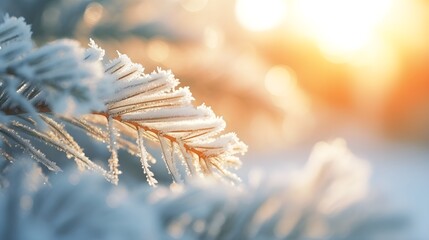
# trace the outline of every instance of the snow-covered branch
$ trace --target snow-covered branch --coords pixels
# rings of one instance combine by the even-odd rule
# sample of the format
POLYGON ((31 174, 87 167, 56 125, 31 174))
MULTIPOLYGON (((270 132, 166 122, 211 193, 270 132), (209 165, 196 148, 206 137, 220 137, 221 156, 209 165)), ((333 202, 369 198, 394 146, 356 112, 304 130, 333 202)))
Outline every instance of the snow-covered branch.
MULTIPOLYGON (((30 29, 21 18, 6 17, 0 27, 0 110, 2 138, 15 143, 22 148, 28 148, 32 141, 41 141, 75 159, 79 169, 89 169, 98 171, 115 184, 118 182, 119 168, 120 164, 117 151, 122 148, 141 158, 142 167, 151 186, 156 183, 147 158, 150 154, 145 148, 143 138, 159 145, 167 168, 176 182, 183 182, 182 174, 176 165, 181 162, 186 166, 185 175, 202 175, 225 176, 234 181, 239 179, 229 169, 240 167, 240 160, 235 155, 244 153, 248 147, 232 133, 218 135, 225 129, 225 123, 222 118, 216 116, 210 108, 203 105, 196 107, 192 104, 193 98, 188 87, 175 89, 180 83, 171 72, 159 69, 146 75, 142 66, 131 61, 126 55, 122 54, 110 61, 104 58, 104 51, 91 40, 88 49, 81 48, 77 42, 72 40, 58 40, 38 48, 33 48, 30 29), (87 132, 89 136, 106 144, 110 153, 109 170, 105 170, 86 157, 84 150, 68 131, 65 125, 70 125, 87 132), (17 133, 20 138, 10 138, 11 133, 17 133)), ((52 166, 40 153, 31 155, 52 170, 52 166)), ((14 144, 9 144, 10 149, 16 148, 14 144)), ((14 158, 13 154, 5 153, 14 158)))

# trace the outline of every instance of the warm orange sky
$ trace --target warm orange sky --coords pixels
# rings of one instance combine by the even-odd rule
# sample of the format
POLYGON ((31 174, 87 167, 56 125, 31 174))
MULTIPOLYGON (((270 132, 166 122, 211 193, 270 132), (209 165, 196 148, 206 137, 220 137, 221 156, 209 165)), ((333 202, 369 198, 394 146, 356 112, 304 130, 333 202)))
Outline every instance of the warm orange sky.
MULTIPOLYGON (((131 6, 126 21, 131 24, 141 21, 146 22, 160 21, 184 38, 180 41, 173 41, 161 37, 145 40, 130 38, 113 43, 112 49, 120 49, 150 69, 160 66, 171 69, 185 84, 190 85, 197 99, 210 105, 226 119, 231 130, 239 132, 248 141, 259 141, 262 133, 264 139, 274 139, 278 143, 294 142, 336 127, 344 118, 353 119, 364 126, 384 132, 388 135, 427 140, 429 131, 429 44, 429 2, 421 0, 259 0, 216 1, 202 0, 152 1, 147 0, 131 6)), ((94 3, 88 7, 84 19, 87 24, 93 25, 107 18, 102 5, 94 3)))

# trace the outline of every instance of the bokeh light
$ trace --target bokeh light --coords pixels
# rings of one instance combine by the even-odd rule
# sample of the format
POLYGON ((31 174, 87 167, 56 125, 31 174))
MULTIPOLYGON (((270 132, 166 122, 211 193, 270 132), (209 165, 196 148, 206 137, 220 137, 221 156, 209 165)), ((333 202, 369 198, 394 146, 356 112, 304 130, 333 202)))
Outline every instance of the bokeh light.
POLYGON ((180 3, 182 7, 186 10, 190 12, 196 12, 200 11, 207 5, 208 1, 209 0, 180 0, 180 3))
POLYGON ((170 48, 168 44, 163 40, 159 39, 154 39, 148 43, 147 50, 147 54, 149 57, 151 59, 156 62, 161 62, 165 61, 168 57, 169 56, 170 48))
POLYGON ((218 47, 222 44, 224 40, 224 36, 222 32, 219 28, 215 27, 206 27, 204 30, 204 42, 207 47, 213 49, 218 47))
POLYGON ((96 2, 92 2, 94 3, 90 3, 87 7, 84 14, 84 21, 89 25, 94 25, 98 22, 99 22, 103 15, 103 6, 100 4, 96 2))
POLYGON ((296 85, 296 81, 295 77, 291 71, 285 67, 279 66, 273 66, 267 73, 265 79, 265 86, 269 93, 270 93, 277 96, 286 95, 290 95, 291 87, 291 86, 296 85))

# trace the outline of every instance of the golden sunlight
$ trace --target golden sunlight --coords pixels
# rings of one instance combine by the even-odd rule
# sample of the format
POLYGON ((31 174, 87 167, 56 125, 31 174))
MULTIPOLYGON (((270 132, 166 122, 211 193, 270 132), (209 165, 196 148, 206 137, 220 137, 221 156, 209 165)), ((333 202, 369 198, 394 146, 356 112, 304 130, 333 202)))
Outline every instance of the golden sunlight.
POLYGON ((235 9, 237 18, 240 24, 247 29, 253 31, 261 31, 268 30, 277 26, 281 23, 285 15, 286 11, 286 5, 285 1, 281 0, 237 0, 235 9))
POLYGON ((375 1, 369 0, 301 0, 296 2, 298 14, 304 24, 304 28, 309 30, 311 35, 315 38, 320 48, 329 60, 338 61, 342 61, 346 60, 355 53, 367 46, 371 42, 375 36, 376 31, 391 8, 393 0, 379 0, 375 1))

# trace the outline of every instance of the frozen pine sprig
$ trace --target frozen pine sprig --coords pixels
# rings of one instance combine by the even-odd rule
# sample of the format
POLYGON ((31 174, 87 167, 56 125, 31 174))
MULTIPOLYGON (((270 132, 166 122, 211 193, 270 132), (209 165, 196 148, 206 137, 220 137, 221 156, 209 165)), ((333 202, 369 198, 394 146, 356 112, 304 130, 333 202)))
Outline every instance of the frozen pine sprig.
POLYGON ((8 62, 17 58, 21 57, 21 55, 31 50, 33 46, 31 39, 31 33, 30 26, 25 23, 23 18, 9 17, 7 14, 3 19, 3 21, 0 26, 0 47, 1 51, 0 58, 0 69, 4 70, 6 67, 8 62))
POLYGON ((14 114, 23 112, 31 114, 32 119, 40 125, 44 124, 37 114, 44 106, 46 111, 51 111, 59 114, 73 116, 90 112, 96 110, 103 110, 105 106, 101 98, 110 92, 111 88, 99 60, 100 56, 91 58, 98 50, 94 44, 91 48, 92 54, 85 53, 85 49, 79 46, 78 42, 71 40, 61 40, 55 41, 39 48, 33 48, 30 27, 26 25, 23 19, 6 16, 0 27, 0 107, 3 115, 14 114))
MULTIPOLYGON (((7 102, 7 97, 13 97, 15 105, 22 105, 22 108, 32 110, 30 104, 26 103, 16 92, 16 88, 18 84, 6 75, 8 64, 13 60, 21 58, 22 55, 30 51, 33 45, 31 41, 31 33, 29 25, 25 23, 23 18, 16 18, 7 15, 3 18, 3 22, 0 25, 0 72, 2 76, 0 78, 0 106, 5 106, 5 102, 7 102)), ((3 124, 10 120, 2 110, 0 113, 0 119, 3 124)))
MULTIPOLYGON (((179 80, 175 78, 171 71, 166 71, 159 68, 149 74, 145 74, 141 66, 131 62, 127 56, 121 54, 105 66, 106 72, 110 74, 116 79, 115 85, 115 94, 106 99, 107 109, 105 115, 137 131, 137 135, 159 143, 165 164, 174 181, 183 182, 183 176, 201 175, 224 176, 234 180, 239 180, 230 170, 230 168, 239 167, 240 161, 233 155, 245 153, 247 146, 238 139, 235 134, 218 135, 225 127, 225 123, 222 118, 217 117, 210 108, 204 105, 195 107, 192 102, 194 100, 188 88, 176 88, 179 84, 179 80), (183 174, 177 166, 181 161, 186 168, 183 174), (229 162, 225 159, 235 159, 229 162), (146 135, 140 132, 144 131, 146 135)), ((154 185, 152 173, 148 169, 148 163, 143 157, 142 162, 149 184, 154 185)), ((147 152, 139 139, 140 156, 145 156, 147 152)))
POLYGON ((100 95, 97 91, 97 85, 107 84, 108 82, 101 82, 103 76, 102 65, 98 61, 91 58, 85 60, 85 50, 79 46, 77 42, 70 40, 58 40, 33 51, 24 58, 17 61, 12 62, 7 71, 23 82, 27 82, 33 87, 44 93, 38 94, 31 98, 31 102, 41 102, 47 104, 51 110, 59 114, 74 115, 88 113, 92 110, 102 110, 104 106, 103 102, 99 100, 100 95))
POLYGON ((110 61, 105 58, 105 52, 91 38, 88 49, 82 49, 76 41, 64 39, 49 43, 39 48, 33 48, 30 29, 22 19, 6 17, 4 23, 0 24, 0 116, 2 123, 0 131, 1 139, 8 143, 2 154, 13 159, 18 158, 13 153, 20 149, 31 149, 27 153, 48 168, 60 171, 58 167, 45 150, 35 148, 42 143, 64 154, 69 159, 73 159, 80 170, 89 169, 100 173, 113 183, 117 185, 121 173, 118 150, 123 149, 139 158, 149 185, 156 186, 155 174, 150 170, 150 164, 155 159, 146 148, 146 144, 158 144, 164 162, 174 182, 183 182, 193 176, 215 176, 236 181, 240 179, 231 171, 241 165, 238 155, 246 152, 247 146, 239 140, 235 134, 221 134, 226 125, 223 119, 215 115, 209 106, 193 106, 193 97, 188 87, 178 87, 180 83, 169 70, 158 69, 149 74, 144 73, 144 68, 139 64, 133 63, 127 55, 118 53, 118 57, 110 61), (69 127, 73 127, 84 132, 93 140, 99 141, 105 144, 110 156, 107 161, 108 169, 96 164, 86 156, 85 149, 75 138, 69 127))
POLYGON ((56 164, 58 155, 48 156, 48 149, 37 148, 41 143, 66 154, 67 158, 74 159, 79 169, 90 169, 101 173, 110 179, 109 174, 99 166, 87 158, 82 148, 67 131, 64 124, 55 120, 60 116, 69 117, 77 117, 81 114, 104 110, 105 106, 102 97, 111 92, 110 81, 104 73, 100 59, 104 53, 91 42, 91 50, 86 51, 74 40, 58 40, 38 48, 34 48, 29 25, 25 24, 24 19, 6 16, 0 26, 0 114, 1 124, 0 128, 2 155, 13 161, 23 153, 29 156, 43 165, 49 170, 60 171, 60 167, 56 164))

